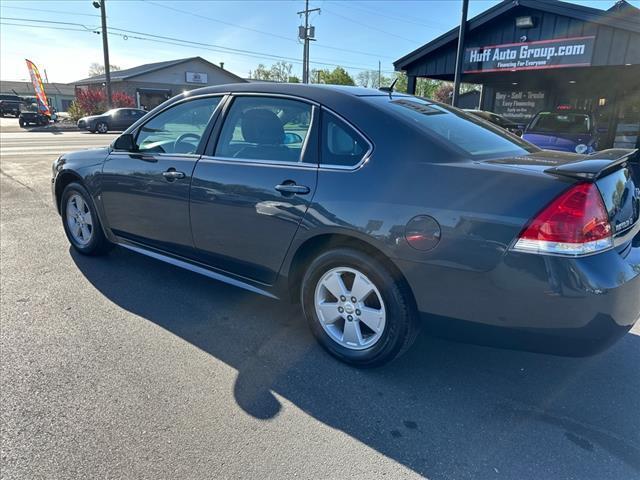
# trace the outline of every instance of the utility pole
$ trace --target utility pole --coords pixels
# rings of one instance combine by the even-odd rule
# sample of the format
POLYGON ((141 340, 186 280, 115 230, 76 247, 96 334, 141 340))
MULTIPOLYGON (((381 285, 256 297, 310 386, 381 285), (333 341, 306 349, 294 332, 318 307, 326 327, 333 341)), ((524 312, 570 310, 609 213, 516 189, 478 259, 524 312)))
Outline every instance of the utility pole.
POLYGON ((378 87, 379 89, 382 85, 381 84, 381 62, 379 59, 378 66, 378 87))
POLYGON ((300 15, 304 14, 305 18, 304 23, 304 27, 299 27, 299 38, 304 40, 303 53, 303 83, 310 83, 309 74, 309 42, 315 40, 315 27, 309 27, 309 14, 313 12, 320 12, 320 8, 309 9, 309 0, 305 0, 305 10, 296 13, 300 15))
POLYGON ((104 62, 105 82, 107 101, 107 106, 110 110, 112 107, 112 96, 110 72, 110 66, 108 46, 108 39, 106 15, 106 8, 105 4, 106 0, 93 1, 93 6, 100 9, 101 13, 102 34, 104 62))
POLYGON ((455 71, 452 104, 453 106, 457 106, 459 97, 459 91, 463 66, 464 60, 464 47, 467 18, 469 0, 463 0, 461 22, 459 30, 459 36, 455 71))

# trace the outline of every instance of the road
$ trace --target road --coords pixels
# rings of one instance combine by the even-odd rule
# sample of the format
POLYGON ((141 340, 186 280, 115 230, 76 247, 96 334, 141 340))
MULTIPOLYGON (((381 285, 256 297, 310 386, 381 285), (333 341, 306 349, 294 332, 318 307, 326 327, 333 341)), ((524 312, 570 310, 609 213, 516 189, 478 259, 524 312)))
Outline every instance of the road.
POLYGON ((120 249, 103 258, 84 258, 71 251, 50 200, 50 164, 62 151, 106 144, 114 137, 77 132, 57 133, 0 133, 1 167, 0 259, 1 349, 2 479, 157 478, 220 479, 350 478, 511 479, 640 479, 640 331, 638 327, 604 354, 579 360, 453 343, 422 336, 407 356, 379 370, 355 370, 332 359, 316 345, 295 307, 263 298, 120 249))

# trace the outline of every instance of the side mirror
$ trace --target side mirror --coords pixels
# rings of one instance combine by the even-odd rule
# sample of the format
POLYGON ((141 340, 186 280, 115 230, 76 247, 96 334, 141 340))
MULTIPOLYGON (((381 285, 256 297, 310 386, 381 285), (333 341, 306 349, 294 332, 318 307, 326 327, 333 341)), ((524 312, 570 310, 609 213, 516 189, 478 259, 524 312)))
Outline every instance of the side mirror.
POLYGON ((283 143, 285 145, 290 145, 294 144, 301 143, 303 142, 303 138, 299 135, 295 133, 290 132, 286 132, 284 136, 284 140, 283 143))
POLYGON ((137 151, 137 146, 135 142, 132 134, 126 133, 120 136, 113 142, 112 147, 115 150, 120 151, 133 152, 137 151))

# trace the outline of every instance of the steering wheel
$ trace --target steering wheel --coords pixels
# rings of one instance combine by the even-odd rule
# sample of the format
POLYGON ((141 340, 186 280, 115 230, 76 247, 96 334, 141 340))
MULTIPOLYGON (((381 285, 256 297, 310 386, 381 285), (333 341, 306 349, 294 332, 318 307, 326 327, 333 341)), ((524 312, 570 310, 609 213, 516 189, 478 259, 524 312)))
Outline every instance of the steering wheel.
POLYGON ((178 145, 182 143, 186 143, 194 147, 194 150, 201 139, 201 135, 200 135, 193 133, 185 133, 181 135, 180 135, 176 141, 174 143, 174 152, 178 154, 178 145), (189 138, 192 138, 196 140, 196 145, 194 146, 191 143, 184 141, 189 138))

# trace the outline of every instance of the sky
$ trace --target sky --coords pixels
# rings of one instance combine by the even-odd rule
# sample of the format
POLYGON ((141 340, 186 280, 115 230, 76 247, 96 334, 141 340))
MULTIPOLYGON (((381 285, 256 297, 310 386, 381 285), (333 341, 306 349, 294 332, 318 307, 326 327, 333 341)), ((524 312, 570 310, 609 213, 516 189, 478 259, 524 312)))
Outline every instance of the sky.
MULTIPOLYGON (((217 64, 223 61, 225 68, 244 78, 260 63, 268 67, 282 58, 293 65, 293 74, 301 77, 302 44, 296 40, 301 19, 297 12, 304 9, 304 0, 221 1, 159 0, 106 0, 109 37, 110 63, 125 69, 146 63, 198 56, 217 64), (182 41, 195 42, 200 45, 185 45, 182 41)), ((311 14, 311 24, 315 26, 316 41, 311 44, 311 68, 331 68, 341 64, 354 77, 363 69, 377 70, 380 61, 382 72, 393 72, 393 61, 444 33, 459 24, 462 0, 310 0, 310 8, 320 8, 322 12, 311 14)), ((0 0, 0 77, 4 80, 28 80, 28 74, 24 59, 29 58, 45 71, 50 82, 72 82, 86 77, 91 62, 103 63, 101 36, 93 31, 100 26, 99 10, 93 7, 91 0, 0 0)), ((469 19, 496 4, 499 0, 470 0, 469 19)), ((574 3, 601 9, 608 9, 616 0, 569 0, 574 3)), ((632 4, 640 8, 640 0, 631 0, 632 4)))

